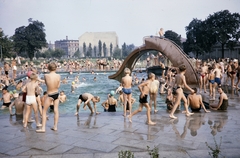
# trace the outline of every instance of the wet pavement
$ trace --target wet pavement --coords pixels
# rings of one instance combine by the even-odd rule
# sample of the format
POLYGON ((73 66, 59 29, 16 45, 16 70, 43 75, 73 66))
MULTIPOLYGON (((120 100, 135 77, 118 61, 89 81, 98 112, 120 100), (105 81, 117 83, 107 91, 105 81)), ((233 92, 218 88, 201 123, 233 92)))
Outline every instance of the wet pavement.
MULTIPOLYGON (((151 149, 158 148, 160 157, 201 158, 210 157, 209 152, 213 152, 207 147, 211 147, 215 150, 221 143, 219 157, 223 156, 232 158, 236 158, 240 157, 240 114, 240 98, 236 96, 230 100, 230 105, 227 112, 214 111, 205 114, 203 110, 189 117, 187 117, 179 111, 174 115, 179 118, 174 120, 168 117, 168 112, 162 110, 155 114, 152 114, 152 120, 158 123, 154 126, 150 126, 146 124, 146 118, 145 109, 140 113, 134 116, 131 123, 122 116, 122 112, 110 113, 103 113, 91 116, 87 113, 80 113, 79 117, 72 115, 60 115, 58 129, 58 131, 53 131, 50 129, 53 124, 53 113, 49 114, 50 120, 47 122, 46 133, 36 133, 36 123, 29 124, 27 129, 22 128, 22 120, 14 116, 10 117, 8 113, 0 115, 0 157, 11 157, 26 158, 30 157, 37 158, 47 158, 45 157, 58 158, 60 157, 65 158, 117 158, 120 151, 130 150, 136 158, 151 158, 147 150, 147 145, 151 149)), ((208 101, 207 94, 203 100, 208 101)))

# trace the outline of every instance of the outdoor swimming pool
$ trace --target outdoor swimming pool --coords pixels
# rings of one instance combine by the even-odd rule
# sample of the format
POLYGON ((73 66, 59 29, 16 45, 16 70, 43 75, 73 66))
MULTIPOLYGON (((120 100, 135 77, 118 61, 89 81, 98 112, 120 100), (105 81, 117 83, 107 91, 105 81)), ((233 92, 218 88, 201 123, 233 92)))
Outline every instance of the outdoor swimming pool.
MULTIPOLYGON (((108 79, 108 76, 113 74, 115 72, 108 72, 106 73, 97 73, 93 74, 89 73, 75 73, 71 74, 67 73, 61 73, 61 80, 63 80, 66 76, 68 83, 66 84, 61 84, 59 91, 64 91, 67 97, 67 101, 59 104, 59 110, 60 114, 72 114, 74 115, 76 111, 76 103, 77 105, 79 95, 86 92, 90 93, 94 95, 100 96, 100 101, 97 105, 97 109, 99 112, 103 112, 104 110, 100 103, 104 102, 107 98, 108 93, 109 94, 111 90, 116 90, 120 84, 117 80, 108 79), (74 81, 75 76, 79 76, 80 83, 76 83, 76 86, 75 93, 71 93, 71 85, 72 81, 74 81), (94 79, 93 81, 94 77, 98 78, 95 82, 94 79), (87 79, 85 80, 87 81, 83 81, 83 78, 87 79)), ((133 105, 133 109, 134 111, 137 107, 138 109, 139 101, 138 103, 140 93, 136 84, 132 89, 132 94, 136 101, 133 105)), ((162 95, 158 94, 157 101, 157 108, 160 109, 166 109, 165 99, 165 95, 162 95)), ((83 107, 83 103, 82 102, 79 112, 80 113, 90 112, 88 108, 87 108, 86 112, 82 107, 83 107)), ((137 77, 141 79, 143 76, 146 80, 146 73, 139 73, 138 72, 137 77)), ((9 109, 4 109, 6 110, 0 110, 0 114, 3 113, 7 113, 9 109)), ((116 110, 119 111, 123 111, 122 107, 118 106, 116 110)), ((44 84, 41 86, 45 92, 46 87, 44 84)), ((119 95, 115 94, 115 98, 117 99, 119 95)), ((40 77, 43 77, 43 74, 40 74, 40 77)), ((10 90, 12 89, 11 87, 10 90)))

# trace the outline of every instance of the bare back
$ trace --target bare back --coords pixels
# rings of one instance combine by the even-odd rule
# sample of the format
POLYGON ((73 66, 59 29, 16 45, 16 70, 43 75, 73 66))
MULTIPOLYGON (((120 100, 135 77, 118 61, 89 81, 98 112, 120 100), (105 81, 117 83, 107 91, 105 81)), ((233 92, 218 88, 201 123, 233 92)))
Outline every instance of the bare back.
POLYGON ((125 88, 131 88, 132 84, 132 77, 127 74, 127 75, 122 78, 122 86, 125 88))
POLYGON ((50 94, 57 92, 58 92, 58 88, 60 87, 60 75, 55 73, 56 72, 52 72, 48 74, 45 74, 45 81, 47 88, 47 93, 50 94))
POLYGON ((34 80, 32 81, 27 83, 26 85, 26 89, 27 95, 31 96, 35 95, 35 93, 38 88, 38 82, 34 80))

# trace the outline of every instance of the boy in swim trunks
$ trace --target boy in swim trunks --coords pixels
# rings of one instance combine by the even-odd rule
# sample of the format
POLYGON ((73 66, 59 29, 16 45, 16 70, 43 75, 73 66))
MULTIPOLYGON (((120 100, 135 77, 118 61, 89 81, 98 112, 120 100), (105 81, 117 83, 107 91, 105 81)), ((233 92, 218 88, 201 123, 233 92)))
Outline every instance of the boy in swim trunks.
MULTIPOLYGON (((125 76, 122 78, 121 83, 123 87, 122 90, 123 91, 124 105, 123 103, 124 112, 123 116, 126 117, 126 109, 128 99, 130 101, 131 100, 132 94, 131 95, 132 89, 131 91, 132 81, 132 77, 130 75, 131 72, 129 68, 125 68, 124 72, 125 76)), ((129 110, 130 116, 131 114, 132 106, 131 101, 130 103, 129 101, 129 110)))
POLYGON ((49 73, 44 75, 45 81, 47 88, 47 93, 48 97, 46 97, 44 104, 43 102, 44 109, 43 107, 42 122, 42 129, 36 130, 36 132, 43 133, 45 132, 46 123, 47 115, 47 111, 52 101, 54 105, 54 126, 50 129, 56 131, 59 117, 59 113, 58 109, 59 103, 59 94, 58 90, 60 86, 60 79, 61 79, 60 75, 56 73, 57 67, 57 65, 56 64, 52 62, 53 63, 48 64, 48 67, 49 73))
POLYGON ((35 94, 37 90, 38 92, 38 84, 37 79, 38 77, 36 73, 31 73, 30 77, 31 81, 26 84, 23 90, 24 92, 25 90, 27 94, 26 95, 26 114, 24 118, 25 119, 24 122, 23 126, 26 127, 27 127, 28 120, 31 109, 31 105, 34 111, 35 119, 37 126, 38 127, 43 126, 39 123, 38 116, 38 110, 37 105, 36 98, 35 94))
POLYGON ((142 111, 143 105, 147 110, 147 124, 151 125, 155 125, 156 123, 151 121, 150 114, 150 109, 151 109, 148 103, 147 99, 149 92, 149 86, 151 83, 151 82, 155 80, 155 75, 153 73, 149 73, 148 76, 148 80, 147 80, 139 85, 138 87, 141 93, 139 99, 140 105, 139 103, 139 108, 129 115, 127 116, 129 120, 129 122, 132 122, 131 118, 136 114, 137 114, 137 113, 142 111))
POLYGON ((98 96, 93 96, 92 94, 88 93, 84 93, 79 96, 77 106, 76 105, 77 110, 75 114, 76 115, 78 115, 78 113, 80 106, 81 103, 84 102, 84 106, 83 107, 86 111, 86 105, 88 106, 91 112, 92 115, 94 113, 94 111, 91 106, 90 101, 92 101, 94 105, 95 112, 96 114, 100 114, 101 113, 97 112, 96 103, 100 101, 100 97, 98 96))
POLYGON ((5 86, 2 90, 2 94, 3 94, 1 99, 0 97, 0 100, 3 100, 3 103, 1 109, 3 109, 10 106, 11 102, 12 97, 13 98, 12 94, 9 93, 7 89, 7 86, 5 86))

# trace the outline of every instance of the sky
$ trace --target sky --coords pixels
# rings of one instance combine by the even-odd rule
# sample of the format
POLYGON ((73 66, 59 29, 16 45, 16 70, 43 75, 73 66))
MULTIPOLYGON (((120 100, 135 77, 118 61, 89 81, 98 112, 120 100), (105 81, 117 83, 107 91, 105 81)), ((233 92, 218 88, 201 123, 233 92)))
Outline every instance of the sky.
POLYGON ((46 41, 53 43, 57 40, 66 39, 67 35, 69 40, 78 40, 79 37, 86 32, 103 32, 114 31, 118 34, 119 45, 121 45, 125 42, 127 44, 133 44, 140 47, 143 43, 143 37, 156 34, 162 27, 164 31, 171 30, 182 36, 184 38, 186 38, 186 34, 185 27, 195 18, 202 20, 205 20, 209 15, 222 10, 229 10, 231 13, 240 12, 240 0, 0 0, 0 25, 5 35, 11 36, 14 35, 15 29, 22 26, 27 26, 29 18, 40 21, 45 24, 46 41))

